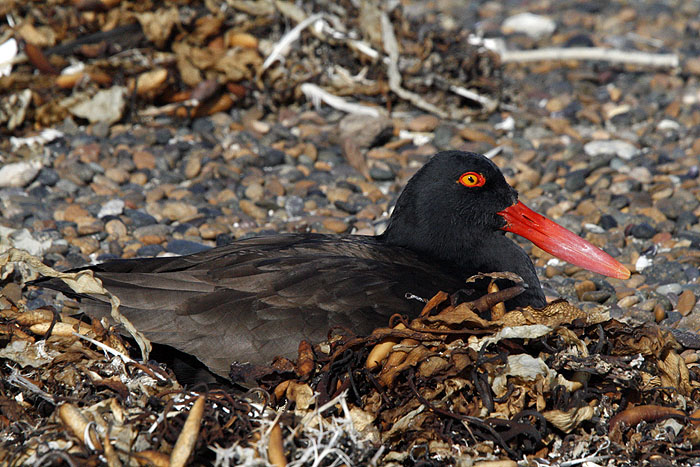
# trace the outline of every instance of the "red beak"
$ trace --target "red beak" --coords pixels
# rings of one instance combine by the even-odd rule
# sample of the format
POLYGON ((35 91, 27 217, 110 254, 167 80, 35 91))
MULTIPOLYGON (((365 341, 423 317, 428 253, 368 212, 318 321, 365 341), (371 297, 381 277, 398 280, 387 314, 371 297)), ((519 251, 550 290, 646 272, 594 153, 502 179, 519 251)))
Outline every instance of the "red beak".
POLYGON ((607 276, 627 280, 630 276, 630 271, 616 260, 587 241, 561 226, 530 209, 521 202, 518 202, 498 213, 506 220, 507 224, 502 230, 512 232, 529 240, 542 249, 555 256, 568 262, 594 272, 607 276))

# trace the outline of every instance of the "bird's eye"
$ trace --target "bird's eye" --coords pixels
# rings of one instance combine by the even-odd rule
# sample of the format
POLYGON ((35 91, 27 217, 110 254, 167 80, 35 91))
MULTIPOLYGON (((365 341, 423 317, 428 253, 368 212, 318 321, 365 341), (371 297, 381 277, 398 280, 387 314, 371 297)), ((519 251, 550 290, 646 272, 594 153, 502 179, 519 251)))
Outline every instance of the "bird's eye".
POLYGON ((486 181, 484 177, 480 174, 475 172, 466 172, 459 177, 458 182, 464 186, 469 187, 480 187, 484 185, 486 181))

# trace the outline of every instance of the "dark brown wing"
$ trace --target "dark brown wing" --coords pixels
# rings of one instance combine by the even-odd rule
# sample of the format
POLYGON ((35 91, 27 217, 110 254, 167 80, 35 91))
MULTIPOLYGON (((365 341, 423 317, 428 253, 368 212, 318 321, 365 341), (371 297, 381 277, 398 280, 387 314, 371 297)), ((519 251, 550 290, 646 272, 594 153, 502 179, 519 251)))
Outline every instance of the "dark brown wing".
MULTIPOLYGON (((427 264, 409 250, 383 245, 373 237, 308 235, 276 235, 249 239, 186 257, 157 258, 109 262, 92 268, 108 290, 120 298, 124 315, 152 341, 167 344, 197 357, 215 373, 226 376, 233 361, 266 364, 276 355, 294 356, 301 338, 315 343, 324 340, 331 326, 343 326, 359 334, 369 334, 375 327, 386 326, 391 315, 397 312, 414 316, 421 310, 422 302, 405 298, 407 293, 429 298, 441 288, 456 289, 461 285, 457 278, 441 272, 435 265, 427 264)), ((85 303, 87 314, 103 314, 107 309, 104 304, 85 303)))

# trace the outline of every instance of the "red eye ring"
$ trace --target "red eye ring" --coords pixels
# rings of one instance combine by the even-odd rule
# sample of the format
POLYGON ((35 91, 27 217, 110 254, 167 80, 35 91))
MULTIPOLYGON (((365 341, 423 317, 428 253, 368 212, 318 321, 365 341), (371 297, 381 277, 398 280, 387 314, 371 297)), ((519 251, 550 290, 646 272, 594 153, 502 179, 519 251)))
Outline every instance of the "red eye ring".
POLYGON ((458 182, 459 183, 466 187, 480 187, 484 185, 486 181, 484 177, 480 174, 476 172, 466 172, 459 177, 458 182))

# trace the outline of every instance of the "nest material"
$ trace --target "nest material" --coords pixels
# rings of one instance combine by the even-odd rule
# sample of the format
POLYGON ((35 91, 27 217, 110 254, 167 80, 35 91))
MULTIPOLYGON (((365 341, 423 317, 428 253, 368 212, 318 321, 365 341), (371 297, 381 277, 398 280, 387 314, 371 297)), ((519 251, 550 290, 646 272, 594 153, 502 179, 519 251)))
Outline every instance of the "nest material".
POLYGON ((335 330, 328 342, 315 346, 302 342, 297 362, 278 358, 270 368, 235 367, 235 375, 257 380, 261 388, 247 393, 201 387, 182 389, 171 371, 156 363, 142 364, 126 356, 129 345, 121 335, 95 321, 89 324, 47 309, 26 311, 20 287, 10 282, 3 290, 0 411, 1 462, 14 466, 28 463, 138 465, 185 465, 264 465, 268 462, 293 465, 366 465, 455 464, 469 460, 543 458, 558 462, 587 458, 642 463, 670 459, 679 464, 694 462, 700 437, 696 423, 698 372, 693 352, 685 352, 671 332, 652 325, 633 326, 610 319, 604 311, 586 313, 564 301, 556 301, 541 310, 529 308, 504 312, 500 303, 521 291, 519 286, 493 292, 477 300, 456 305, 442 292, 427 303, 421 316, 410 323, 396 316, 390 327, 375 330, 370 336, 349 336, 335 330))

